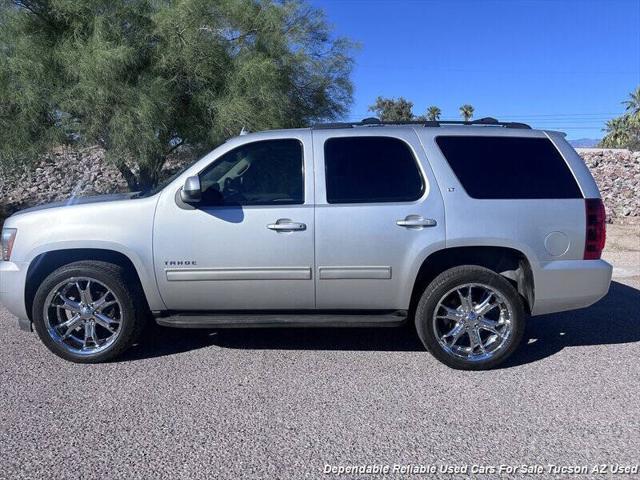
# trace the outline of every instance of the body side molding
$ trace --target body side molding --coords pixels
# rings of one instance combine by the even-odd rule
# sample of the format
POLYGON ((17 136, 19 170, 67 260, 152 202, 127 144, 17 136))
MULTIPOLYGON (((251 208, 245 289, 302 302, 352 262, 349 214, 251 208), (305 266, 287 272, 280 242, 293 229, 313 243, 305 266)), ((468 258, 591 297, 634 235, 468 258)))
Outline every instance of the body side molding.
POLYGON ((165 269, 167 281, 220 281, 243 280, 309 280, 312 278, 311 273, 311 267, 270 267, 266 268, 261 267, 257 268, 221 268, 199 269, 165 269))

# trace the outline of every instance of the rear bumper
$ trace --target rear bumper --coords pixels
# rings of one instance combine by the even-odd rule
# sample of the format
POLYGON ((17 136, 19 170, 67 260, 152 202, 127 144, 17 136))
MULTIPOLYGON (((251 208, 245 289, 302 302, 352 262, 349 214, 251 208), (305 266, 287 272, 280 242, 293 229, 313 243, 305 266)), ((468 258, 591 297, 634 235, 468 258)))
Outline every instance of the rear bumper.
POLYGON ((538 315, 588 307, 605 296, 608 292, 612 274, 612 266, 603 260, 579 260, 575 261, 553 261, 534 272, 535 288, 535 299, 531 315, 538 315))
POLYGON ((0 302, 7 310, 18 318, 18 324, 21 329, 31 330, 31 323, 27 314, 25 304, 25 285, 28 263, 19 263, 0 261, 0 302))

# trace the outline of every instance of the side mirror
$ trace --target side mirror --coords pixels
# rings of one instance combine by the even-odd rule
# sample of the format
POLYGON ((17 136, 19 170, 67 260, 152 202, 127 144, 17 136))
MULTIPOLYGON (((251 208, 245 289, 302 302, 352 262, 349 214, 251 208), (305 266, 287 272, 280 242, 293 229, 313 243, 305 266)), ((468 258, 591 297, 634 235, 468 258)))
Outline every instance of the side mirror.
POLYGON ((186 179, 184 186, 180 192, 180 196, 182 201, 188 204, 201 202, 202 194, 200 180, 198 176, 191 176, 186 179))

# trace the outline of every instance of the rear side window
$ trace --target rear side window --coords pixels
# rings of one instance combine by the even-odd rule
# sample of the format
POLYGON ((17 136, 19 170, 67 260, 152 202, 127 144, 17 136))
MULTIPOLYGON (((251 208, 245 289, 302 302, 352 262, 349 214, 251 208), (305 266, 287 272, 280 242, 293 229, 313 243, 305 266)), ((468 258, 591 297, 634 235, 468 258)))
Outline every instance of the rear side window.
POLYGON ((466 136, 438 136, 436 142, 446 159, 469 196, 479 199, 559 199, 582 198, 581 192, 567 164, 550 140, 543 138, 533 138, 466 136))
POLYGON ((369 203, 414 201, 421 197, 424 190, 424 184, 414 156, 406 143, 396 138, 388 137, 341 137, 329 139, 325 142, 324 149, 327 200, 330 203, 369 203))

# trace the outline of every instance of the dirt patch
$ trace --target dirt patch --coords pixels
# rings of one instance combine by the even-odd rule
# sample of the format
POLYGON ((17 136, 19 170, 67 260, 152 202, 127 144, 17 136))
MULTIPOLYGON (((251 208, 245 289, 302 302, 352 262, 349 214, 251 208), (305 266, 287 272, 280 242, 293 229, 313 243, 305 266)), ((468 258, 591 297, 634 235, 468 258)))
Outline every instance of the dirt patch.
POLYGON ((622 225, 616 224, 611 224, 607 225, 607 237, 605 251, 607 253, 632 252, 640 252, 640 222, 630 222, 622 225))
POLYGON ((640 223, 635 222, 623 225, 607 225, 607 240, 605 249, 602 258, 613 265, 613 278, 623 282, 630 282, 637 285, 640 281, 640 223))

